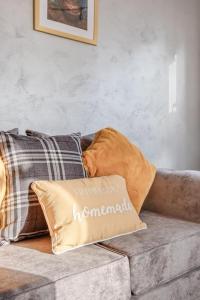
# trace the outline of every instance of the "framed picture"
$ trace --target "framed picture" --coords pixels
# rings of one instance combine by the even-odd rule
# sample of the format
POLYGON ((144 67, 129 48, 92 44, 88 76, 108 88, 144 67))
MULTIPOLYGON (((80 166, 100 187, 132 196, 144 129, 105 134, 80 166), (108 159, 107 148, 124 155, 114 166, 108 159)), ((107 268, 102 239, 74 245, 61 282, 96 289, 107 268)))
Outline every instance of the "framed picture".
POLYGON ((98 0, 34 0, 34 28, 35 30, 71 39, 78 41, 95 45, 97 44, 97 34, 98 12, 98 0))

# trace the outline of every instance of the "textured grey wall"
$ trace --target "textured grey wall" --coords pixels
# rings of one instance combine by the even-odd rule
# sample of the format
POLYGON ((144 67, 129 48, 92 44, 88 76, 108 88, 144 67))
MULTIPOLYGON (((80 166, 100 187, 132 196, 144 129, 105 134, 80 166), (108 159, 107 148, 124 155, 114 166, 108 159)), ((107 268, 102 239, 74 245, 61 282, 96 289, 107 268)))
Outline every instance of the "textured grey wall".
POLYGON ((84 133, 91 132, 105 126, 112 126, 117 128, 127 135, 141 147, 146 154, 157 166, 179 168, 191 168, 196 169, 200 167, 200 6, 200 0, 100 0, 100 33, 98 47, 91 46, 33 31, 32 26, 32 0, 0 0, 0 129, 7 129, 18 125, 21 130, 28 128, 45 131, 51 133, 63 133, 81 130, 84 133))

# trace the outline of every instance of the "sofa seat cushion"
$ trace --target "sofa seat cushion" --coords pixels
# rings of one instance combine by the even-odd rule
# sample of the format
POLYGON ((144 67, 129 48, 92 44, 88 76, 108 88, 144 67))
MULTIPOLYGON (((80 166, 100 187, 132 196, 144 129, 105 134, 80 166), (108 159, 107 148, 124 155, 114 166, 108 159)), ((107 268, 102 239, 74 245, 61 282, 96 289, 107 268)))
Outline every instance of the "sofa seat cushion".
POLYGON ((185 273, 200 266, 200 225, 195 223, 179 220, 159 215, 155 213, 144 211, 141 215, 142 220, 147 224, 147 230, 134 233, 130 235, 117 238, 104 242, 105 246, 117 249, 125 254, 129 257, 131 273, 131 286, 132 294, 137 295, 144 293, 153 288, 157 287, 162 284, 172 280, 185 273))
POLYGON ((13 244, 0 248, 0 299, 9 299, 22 300, 31 299, 46 300, 65 299, 69 300, 82 299, 129 299, 131 294, 130 287, 130 280, 129 263, 127 257, 107 250, 96 245, 88 246, 56 256, 51 253, 50 239, 46 237, 42 237, 13 244))

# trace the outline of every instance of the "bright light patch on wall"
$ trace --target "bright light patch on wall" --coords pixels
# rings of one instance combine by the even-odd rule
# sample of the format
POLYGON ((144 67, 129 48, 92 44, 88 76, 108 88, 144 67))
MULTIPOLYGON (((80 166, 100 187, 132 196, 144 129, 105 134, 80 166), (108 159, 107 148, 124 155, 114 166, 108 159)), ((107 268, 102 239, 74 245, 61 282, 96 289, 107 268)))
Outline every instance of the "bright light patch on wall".
POLYGON ((173 62, 170 64, 169 69, 169 113, 175 113, 177 108, 177 55, 175 55, 174 58, 173 62))

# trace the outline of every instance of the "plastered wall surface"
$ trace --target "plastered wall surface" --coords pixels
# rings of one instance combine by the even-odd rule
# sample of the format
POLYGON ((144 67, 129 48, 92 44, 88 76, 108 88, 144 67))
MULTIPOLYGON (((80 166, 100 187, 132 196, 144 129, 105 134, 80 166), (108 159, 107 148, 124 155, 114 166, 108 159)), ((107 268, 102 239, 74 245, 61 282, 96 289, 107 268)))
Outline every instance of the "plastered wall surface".
POLYGON ((0 0, 0 128, 4 130, 18 126, 22 133, 27 127, 53 134, 81 131, 85 134, 106 126, 115 127, 132 139, 158 167, 162 167, 182 169, 200 169, 200 5, 200 0, 99 0, 100 4, 99 41, 96 47, 33 31, 33 9, 32 0, 0 0))

